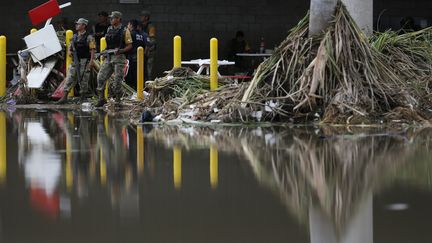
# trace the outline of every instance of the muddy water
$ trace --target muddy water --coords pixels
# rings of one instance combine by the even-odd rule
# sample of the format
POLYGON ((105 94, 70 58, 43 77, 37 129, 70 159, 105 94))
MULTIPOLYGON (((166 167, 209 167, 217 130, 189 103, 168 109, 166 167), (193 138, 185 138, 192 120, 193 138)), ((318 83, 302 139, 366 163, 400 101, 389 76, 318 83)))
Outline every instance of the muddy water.
POLYGON ((0 113, 0 242, 273 242, 351 243, 392 242, 432 242, 430 223, 432 216, 432 165, 430 129, 410 129, 395 131, 378 129, 284 128, 249 128, 233 127, 225 128, 132 126, 124 119, 109 116, 103 113, 83 113, 59 111, 39 111, 20 110, 0 113))

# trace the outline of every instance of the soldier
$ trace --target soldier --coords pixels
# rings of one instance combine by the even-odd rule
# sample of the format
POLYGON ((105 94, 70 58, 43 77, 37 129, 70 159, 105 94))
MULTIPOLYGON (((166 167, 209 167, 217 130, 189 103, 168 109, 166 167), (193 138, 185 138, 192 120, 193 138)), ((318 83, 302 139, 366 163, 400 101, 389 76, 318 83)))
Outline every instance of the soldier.
POLYGON ((150 43, 150 47, 146 49, 147 70, 148 78, 151 79, 152 77, 152 73, 154 64, 154 60, 156 52, 156 29, 154 25, 150 20, 150 12, 146 10, 143 10, 140 15, 140 19, 143 27, 143 31, 148 35, 150 43))
POLYGON ((88 24, 88 20, 81 18, 76 22, 76 29, 77 33, 75 33, 71 41, 69 53, 73 55, 74 61, 70 66, 67 74, 66 81, 64 88, 64 93, 61 99, 56 103, 62 104, 67 102, 68 95, 71 89, 73 89, 78 82, 80 83, 80 92, 81 100, 83 100, 88 93, 90 74, 93 63, 96 46, 94 38, 86 31, 88 24))
POLYGON ((106 102, 104 95, 105 84, 114 72, 114 85, 115 99, 117 103, 119 102, 122 94, 122 89, 121 84, 124 79, 124 70, 126 58, 125 54, 131 50, 133 41, 129 30, 121 25, 122 13, 114 10, 111 15, 111 25, 108 29, 107 33, 105 37, 107 44, 107 49, 105 53, 113 53, 104 55, 106 58, 101 67, 97 77, 98 87, 97 86, 98 100, 95 106, 98 107, 102 107, 106 102), (114 53, 110 52, 114 50, 114 53))
POLYGON ((93 31, 96 42, 97 50, 96 49, 97 53, 100 49, 100 39, 106 35, 108 27, 110 26, 110 24, 108 16, 109 16, 107 12, 103 11, 102 11, 98 13, 98 23, 96 23, 93 27, 93 31))

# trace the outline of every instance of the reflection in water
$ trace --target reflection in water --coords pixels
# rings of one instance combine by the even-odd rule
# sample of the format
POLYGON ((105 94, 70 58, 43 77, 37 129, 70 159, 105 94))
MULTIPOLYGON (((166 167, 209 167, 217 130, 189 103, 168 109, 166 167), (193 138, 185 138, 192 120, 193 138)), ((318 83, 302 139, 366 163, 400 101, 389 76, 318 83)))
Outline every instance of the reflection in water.
POLYGON ((7 139, 6 134, 6 118, 5 113, 0 111, 0 185, 4 185, 6 183, 6 179, 7 173, 6 175, 7 165, 7 159, 6 154, 7 150, 6 139, 7 139))
POLYGON ((177 190, 181 189, 182 181, 182 151, 180 147, 175 145, 173 149, 173 176, 174 186, 177 190))
MULTIPOLYGON (((93 113, 49 112, 44 113, 18 112, 13 114, 12 130, 16 131, 19 166, 24 176, 32 210, 52 220, 70 220, 77 215, 99 210, 107 206, 120 223, 138 224, 144 220, 167 222, 173 226, 193 224, 185 218, 210 212, 221 213, 217 208, 228 214, 221 221, 250 223, 249 214, 235 214, 258 201, 256 213, 271 213, 275 205, 265 201, 262 188, 273 193, 272 201, 281 202, 293 218, 309 232, 309 242, 372 243, 374 238, 374 196, 397 182, 404 183, 428 189, 432 188, 430 157, 430 129, 418 130, 413 129, 397 133, 384 133, 376 129, 364 129, 357 132, 307 128, 297 129, 275 128, 200 128, 131 126, 127 121, 98 112, 93 113), (159 212, 161 219, 148 218, 153 209, 148 206, 164 208, 159 212), (244 198, 247 203, 226 202, 221 200, 235 197, 244 198), (248 174, 262 186, 257 187, 243 175, 248 174), (185 215, 169 218, 186 211, 185 215), (204 175, 206 183, 198 181, 204 175), (248 189, 253 196, 246 197, 248 189)), ((0 182, 6 182, 6 143, 0 140, 0 182)), ((0 113, 0 136, 6 133, 6 119, 4 113, 0 113)), ((206 218, 198 218, 196 227, 201 227, 213 216, 206 218)), ((257 225, 264 231, 262 226, 275 218, 263 218, 257 225)), ((250 237, 249 242, 260 242, 258 238, 250 237)), ((290 228, 283 224, 282 230, 288 232, 290 228)), ((210 222, 207 227, 214 227, 210 222)))
POLYGON ((216 189, 218 186, 218 150, 216 145, 212 144, 211 146, 210 144, 210 182, 212 189, 216 189))
MULTIPOLYGON (((340 135, 335 131, 326 130, 316 131, 306 131, 302 129, 285 130, 281 129, 235 129, 219 131, 208 134, 208 130, 204 129, 196 133, 204 135, 198 136, 191 136, 190 130, 182 133, 182 129, 177 129, 154 131, 150 136, 163 142, 167 142, 167 147, 173 141, 178 143, 183 141, 185 147, 211 147, 210 174, 211 185, 217 185, 217 162, 212 159, 214 155, 217 161, 217 154, 213 140, 225 151, 235 152, 246 157, 259 182, 278 194, 289 210, 293 214, 302 222, 309 221, 310 237, 312 243, 323 242, 363 242, 368 243, 373 241, 373 195, 392 181, 396 180, 413 165, 405 165, 415 155, 428 150, 430 128, 425 130, 383 134, 373 130, 365 131, 351 135, 340 135), (217 134, 216 140, 213 135, 217 134)), ((425 179, 430 182, 430 173, 425 179)), ((430 183, 426 186, 431 188, 430 183)), ((416 172, 410 174, 415 176, 416 172)))
POLYGON ((138 126, 137 129, 137 160, 138 172, 139 176, 142 176, 144 171, 144 139, 142 126, 138 126))

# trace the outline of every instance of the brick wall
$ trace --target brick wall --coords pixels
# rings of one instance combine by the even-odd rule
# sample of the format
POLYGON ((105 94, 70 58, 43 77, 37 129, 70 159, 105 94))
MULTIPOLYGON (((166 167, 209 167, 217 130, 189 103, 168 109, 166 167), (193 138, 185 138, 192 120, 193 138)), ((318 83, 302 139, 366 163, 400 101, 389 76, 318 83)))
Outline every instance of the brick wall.
MULTIPOLYGON (((235 34, 236 30, 243 30, 252 47, 258 48, 260 37, 265 37, 267 47, 273 47, 285 38, 287 31, 305 15, 309 6, 309 0, 157 0, 140 0, 140 4, 118 4, 119 0, 69 0, 72 2, 72 6, 64 10, 61 16, 66 18, 71 22, 79 17, 85 17, 94 22, 98 11, 103 10, 107 11, 118 10, 124 13, 124 21, 138 17, 140 11, 146 8, 152 12, 152 20, 156 24, 158 33, 158 51, 156 59, 156 71, 159 73, 170 68, 172 64, 172 37, 179 33, 183 38, 183 59, 205 58, 209 57, 209 39, 216 36, 220 42, 220 52, 222 56, 226 53, 226 44, 235 34)), ((0 34, 7 34, 10 53, 23 47, 22 37, 28 33, 31 27, 30 22, 26 14, 28 10, 44 2, 46 0, 38 0, 12 1, 0 0, 0 15, 4 21, 0 26, 0 34)), ((396 26, 403 16, 410 15, 417 19, 426 18, 430 19, 432 12, 432 0, 375 0, 375 19, 384 8, 388 10, 382 15, 381 24, 382 28, 396 26)), ((68 0, 59 0, 60 4, 68 0)))

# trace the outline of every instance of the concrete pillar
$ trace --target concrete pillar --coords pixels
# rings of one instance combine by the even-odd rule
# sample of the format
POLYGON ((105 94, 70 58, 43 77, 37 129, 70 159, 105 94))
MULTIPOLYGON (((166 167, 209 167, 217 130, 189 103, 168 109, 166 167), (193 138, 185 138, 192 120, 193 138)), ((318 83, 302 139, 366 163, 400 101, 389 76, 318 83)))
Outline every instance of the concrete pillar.
POLYGON ((373 31, 373 0, 343 0, 343 1, 351 15, 356 22, 359 27, 363 30, 366 35, 371 35, 373 31))
POLYGON ((337 233, 334 225, 331 219, 318 207, 312 205, 309 210, 310 239, 311 243, 373 243, 373 196, 371 191, 360 204, 356 212, 354 212, 344 227, 342 232, 337 233))
MULTIPOLYGON (((326 30, 328 26, 333 14, 338 1, 339 0, 311 0, 310 9, 310 37, 321 33, 326 30)), ((362 30, 368 35, 372 34, 373 26, 373 0, 341 0, 345 5, 353 18, 362 30)))
POLYGON ((318 35, 320 34, 327 29, 334 13, 336 5, 337 5, 337 0, 311 0, 310 9, 309 35, 312 36, 318 35))

